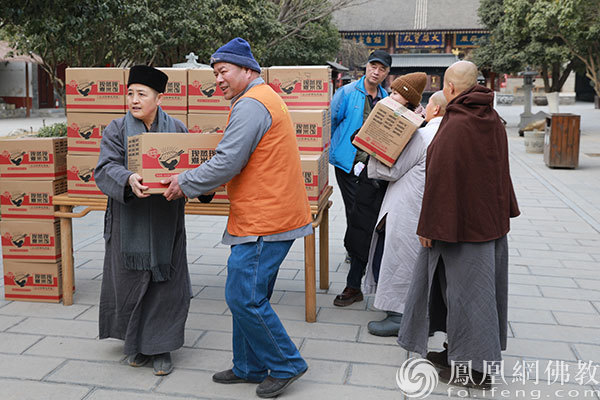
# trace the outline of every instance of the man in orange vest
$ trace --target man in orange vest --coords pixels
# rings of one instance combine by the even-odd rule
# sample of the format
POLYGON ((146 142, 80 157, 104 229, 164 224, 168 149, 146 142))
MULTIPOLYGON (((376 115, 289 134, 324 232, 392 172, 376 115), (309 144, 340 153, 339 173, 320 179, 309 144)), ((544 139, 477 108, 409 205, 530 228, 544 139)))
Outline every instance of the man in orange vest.
POLYGON ((222 242, 231 246, 225 292, 225 298, 233 317, 233 368, 213 375, 213 381, 220 383, 259 383, 256 392, 259 397, 267 398, 279 395, 295 380, 305 373, 308 367, 269 303, 279 268, 294 240, 312 234, 312 219, 302 176, 300 160, 294 130, 288 110, 281 98, 260 78, 260 67, 252 55, 249 43, 237 37, 221 47, 212 55, 211 60, 218 88, 232 103, 226 130, 213 158, 198 167, 163 181, 171 184, 164 195, 169 201, 183 196, 196 197, 227 182, 227 193, 231 203, 227 227, 222 242))

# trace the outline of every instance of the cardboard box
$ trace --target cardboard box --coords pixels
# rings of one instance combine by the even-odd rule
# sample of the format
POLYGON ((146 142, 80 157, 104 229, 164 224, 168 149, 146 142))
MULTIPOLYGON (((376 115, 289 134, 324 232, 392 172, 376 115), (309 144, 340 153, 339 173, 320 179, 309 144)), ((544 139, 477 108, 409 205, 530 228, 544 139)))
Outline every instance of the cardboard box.
POLYGON ((416 129, 421 125, 423 118, 409 110, 397 102, 388 97, 379 101, 373 109, 358 133, 353 140, 353 144, 373 156, 385 165, 391 167, 394 163, 412 136, 416 129))
POLYGON ((322 110, 290 110, 290 114, 296 135, 299 150, 301 154, 319 154, 327 150, 330 142, 331 130, 331 119, 329 109, 322 110))
POLYGON ((54 213, 58 208, 53 205, 53 196, 66 192, 67 184, 66 179, 62 179, 53 181, 23 181, 11 179, 2 179, 0 182, 0 213, 3 220, 16 219, 54 220, 54 213))
POLYGON ((103 198, 105 196, 96 185, 94 177, 94 172, 100 155, 73 155, 69 154, 67 157, 67 167, 68 165, 67 176, 68 190, 69 196, 80 197, 88 197, 103 198))
POLYGON ((187 126, 190 133, 216 133, 223 134, 228 120, 228 113, 218 113, 213 114, 188 114, 188 124, 187 126))
POLYGON ((6 138, 0 139, 0 179, 13 178, 23 180, 55 180, 66 176, 67 137, 62 137, 41 138, 35 137, 24 137, 6 138))
POLYGON ((267 67, 262 67, 261 65, 261 72, 260 76, 264 81, 264 82, 268 84, 268 72, 269 68, 267 67))
POLYGON ((3 260, 26 262, 55 263, 60 260, 61 256, 60 237, 60 226, 58 221, 37 221, 15 220, 1 220, 0 225, 3 260))
POLYGON ((69 112, 67 118, 68 154, 98 154, 100 150, 100 144, 104 130, 112 120, 121 118, 126 114, 98 113, 89 113, 69 112))
POLYGON ((126 112, 126 103, 125 99, 126 89, 124 69, 120 68, 66 68, 66 83, 65 87, 66 95, 66 108, 67 112, 95 112, 122 113, 126 112))
POLYGON ((305 183, 305 186, 309 202, 312 206, 318 204, 324 191, 328 184, 328 153, 325 152, 319 155, 315 154, 307 155, 300 155, 302 171, 305 183))
POLYGON ((230 106, 230 100, 226 100, 222 91, 216 84, 214 73, 212 68, 203 68, 201 69, 192 69, 188 70, 188 110, 189 114, 198 113, 218 113, 229 112, 230 106))
POLYGON ((128 138, 128 169, 141 175, 143 179, 143 184, 149 187, 147 193, 154 194, 162 194, 168 187, 163 185, 159 182, 165 178, 182 172, 189 169, 195 168, 212 157, 218 144, 223 136, 222 134, 208 134, 196 135, 185 133, 146 133, 128 138))
POLYGON ((329 107, 332 95, 331 82, 331 68, 327 66, 278 66, 269 68, 268 73, 269 84, 282 98, 290 110, 295 109, 324 109, 329 107))
MULTIPOLYGON (((187 69, 177 68, 156 68, 168 75, 168 80, 165 92, 163 95, 160 107, 170 115, 187 114, 188 101, 187 94, 187 69)), ((126 69, 124 81, 126 86, 129 76, 129 69, 126 69)), ((127 92, 125 89, 125 96, 127 92)))
POLYGON ((25 263, 9 261, 3 261, 4 275, 5 300, 11 300, 24 301, 51 302, 58 303, 62 298, 62 269, 60 262, 52 263, 25 263))

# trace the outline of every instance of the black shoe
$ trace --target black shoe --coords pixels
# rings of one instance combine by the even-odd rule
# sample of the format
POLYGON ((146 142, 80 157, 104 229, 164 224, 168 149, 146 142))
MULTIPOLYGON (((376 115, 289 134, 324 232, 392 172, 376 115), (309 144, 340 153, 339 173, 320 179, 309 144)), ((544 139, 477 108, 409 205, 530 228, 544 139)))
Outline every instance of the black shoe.
POLYGON ((212 380, 217 383, 225 384, 246 383, 260 383, 260 381, 255 381, 238 377, 233 371, 232 369, 227 370, 215 373, 212 377, 212 380))
POLYGON ((448 352, 447 349, 448 346, 445 342, 443 346, 444 346, 445 350, 441 352, 428 352, 426 356, 426 359, 430 361, 435 366, 442 369, 451 367, 450 366, 447 357, 448 352))
POLYGON ((166 353, 158 354, 153 356, 153 374, 157 376, 161 376, 170 374, 173 370, 173 365, 169 351, 166 353))
POLYGON ((133 367, 140 367, 144 365, 150 360, 151 356, 142 354, 143 353, 136 353, 138 354, 129 355, 127 359, 128 364, 133 367))
POLYGON ((256 390, 257 397, 265 398, 269 398, 277 396, 283 392, 288 386, 303 375, 307 370, 307 369, 295 376, 288 378, 276 378, 269 376, 260 384, 258 386, 256 390))
POLYGON ((455 386, 478 389, 481 390, 487 390, 491 388, 491 378, 488 374, 484 381, 483 377, 483 373, 479 372, 475 370, 471 370, 472 382, 469 378, 465 381, 452 376, 452 369, 450 367, 442 369, 439 373, 439 377, 441 382, 451 385, 455 386))
POLYGON ((363 295, 360 289, 357 289, 346 287, 341 294, 337 295, 333 303, 335 306, 344 307, 363 300, 363 295))

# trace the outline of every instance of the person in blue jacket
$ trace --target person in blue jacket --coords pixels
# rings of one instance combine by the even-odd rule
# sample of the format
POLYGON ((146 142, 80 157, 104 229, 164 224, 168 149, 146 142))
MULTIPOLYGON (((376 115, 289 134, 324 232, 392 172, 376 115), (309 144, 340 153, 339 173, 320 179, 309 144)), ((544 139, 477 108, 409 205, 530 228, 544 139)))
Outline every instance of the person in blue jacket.
MULTIPOLYGON (((388 95, 382 84, 388 75, 391 67, 391 55, 382 50, 376 50, 369 56, 366 68, 365 75, 359 80, 346 85, 336 91, 331 104, 331 143, 329 153, 329 161, 335 168, 336 180, 343 199, 347 221, 353 206, 360 171, 354 171, 366 163, 366 154, 357 153, 357 149, 351 144, 351 137, 362 125, 377 102, 388 95)), ((362 301, 363 297, 359 281, 357 285, 347 285, 342 294, 338 295, 336 299, 340 304, 350 304, 357 301, 362 301)))

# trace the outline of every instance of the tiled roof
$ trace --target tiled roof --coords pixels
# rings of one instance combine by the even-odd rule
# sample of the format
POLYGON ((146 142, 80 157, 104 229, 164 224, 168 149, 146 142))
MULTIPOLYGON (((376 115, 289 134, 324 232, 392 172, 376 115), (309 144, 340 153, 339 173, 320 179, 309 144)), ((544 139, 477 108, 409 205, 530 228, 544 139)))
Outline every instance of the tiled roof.
POLYGON ((334 13, 334 21, 340 32, 420 31, 456 31, 481 30, 486 29, 480 22, 477 12, 480 0, 371 0, 364 4, 343 9, 334 13))

